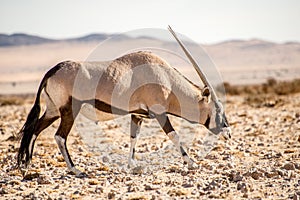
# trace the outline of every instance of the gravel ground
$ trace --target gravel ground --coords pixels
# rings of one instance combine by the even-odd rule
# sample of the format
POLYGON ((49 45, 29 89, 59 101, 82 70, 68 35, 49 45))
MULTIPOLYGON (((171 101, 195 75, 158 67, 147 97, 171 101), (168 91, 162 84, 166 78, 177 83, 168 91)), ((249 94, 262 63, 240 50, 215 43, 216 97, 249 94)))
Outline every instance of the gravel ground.
POLYGON ((213 149, 202 159, 198 156, 203 148, 205 135, 203 129, 199 126, 191 125, 183 120, 173 117, 172 121, 190 155, 200 167, 195 170, 188 170, 170 142, 154 120, 146 120, 142 127, 140 138, 137 145, 137 166, 131 169, 127 169, 127 158, 129 150, 129 118, 125 117, 117 120, 96 124, 79 116, 77 122, 68 139, 68 147, 74 162, 82 170, 88 174, 88 178, 77 178, 68 172, 65 162, 59 152, 53 136, 58 125, 58 121, 40 135, 36 143, 32 163, 26 177, 22 177, 21 173, 16 169, 16 154, 19 144, 13 136, 21 127, 31 106, 29 102, 1 105, 0 113, 0 199, 169 199, 300 199, 300 93, 286 96, 269 96, 257 98, 251 98, 243 96, 228 96, 226 107, 228 118, 233 130, 232 139, 226 141, 221 138, 217 141, 213 149))

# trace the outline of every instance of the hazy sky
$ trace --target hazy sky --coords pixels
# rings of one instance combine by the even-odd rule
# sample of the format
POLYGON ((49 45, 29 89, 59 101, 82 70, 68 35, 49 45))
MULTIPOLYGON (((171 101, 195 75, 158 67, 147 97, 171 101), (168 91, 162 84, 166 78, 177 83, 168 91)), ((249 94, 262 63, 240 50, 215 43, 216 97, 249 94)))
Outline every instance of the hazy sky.
POLYGON ((53 0, 49 1, 43 0, 0 0, 0 33, 10 33, 21 32, 54 38, 67 38, 80 36, 91 33, 116 33, 130 31, 134 29, 147 28, 166 28, 169 23, 177 31, 200 43, 211 43, 218 42, 230 39, 244 39, 259 38, 277 42, 296 41, 300 41, 300 0, 294 0, 206 0, 208 1, 200 0, 149 0, 147 1, 139 0, 53 0))

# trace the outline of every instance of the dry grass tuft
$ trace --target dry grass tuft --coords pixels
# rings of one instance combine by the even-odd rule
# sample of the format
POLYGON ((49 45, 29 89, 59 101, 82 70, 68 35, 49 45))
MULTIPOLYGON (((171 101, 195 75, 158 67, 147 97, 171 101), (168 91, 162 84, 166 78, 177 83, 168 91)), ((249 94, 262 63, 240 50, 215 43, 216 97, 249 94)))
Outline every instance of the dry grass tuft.
POLYGON ((296 79, 291 81, 278 81, 273 78, 269 78, 266 83, 261 84, 257 85, 231 85, 228 83, 224 83, 224 86, 227 94, 232 95, 252 95, 269 94, 284 95, 291 94, 300 93, 300 79, 296 79))
POLYGON ((285 102, 283 96, 283 95, 287 95, 291 94, 300 93, 300 79, 296 79, 291 81, 278 81, 272 78, 269 78, 266 83, 254 85, 231 85, 228 83, 224 83, 225 90, 228 95, 240 95, 244 96, 244 102, 249 105, 255 107, 276 107, 283 106, 285 102))

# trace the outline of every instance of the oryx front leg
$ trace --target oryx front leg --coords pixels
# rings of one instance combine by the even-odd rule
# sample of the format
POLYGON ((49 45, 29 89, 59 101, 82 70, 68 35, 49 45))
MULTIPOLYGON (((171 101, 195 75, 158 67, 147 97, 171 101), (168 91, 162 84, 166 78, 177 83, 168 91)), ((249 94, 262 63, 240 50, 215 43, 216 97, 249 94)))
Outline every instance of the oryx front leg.
POLYGON ((128 166, 129 168, 134 166, 135 164, 134 156, 135 152, 135 147, 137 140, 138 135, 140 131, 142 120, 143 119, 135 115, 131 115, 131 119, 130 136, 130 151, 128 161, 128 166))
POLYGON ((194 162, 188 155, 187 153, 183 148, 180 142, 179 135, 177 134, 172 126, 168 117, 166 114, 159 114, 161 115, 156 115, 156 119, 157 119, 160 125, 166 134, 173 143, 178 150, 181 154, 182 158, 183 158, 184 162, 188 164, 188 168, 191 169, 195 169, 197 166, 194 162))
POLYGON ((67 165, 68 169, 76 175, 76 177, 84 177, 87 175, 86 174, 77 169, 72 161, 72 160, 68 151, 66 143, 67 141, 67 137, 73 125, 75 119, 80 109, 80 106, 76 100, 70 100, 65 106, 60 108, 59 110, 61 115, 61 120, 60 125, 55 135, 55 139, 57 143, 61 153, 67 165))

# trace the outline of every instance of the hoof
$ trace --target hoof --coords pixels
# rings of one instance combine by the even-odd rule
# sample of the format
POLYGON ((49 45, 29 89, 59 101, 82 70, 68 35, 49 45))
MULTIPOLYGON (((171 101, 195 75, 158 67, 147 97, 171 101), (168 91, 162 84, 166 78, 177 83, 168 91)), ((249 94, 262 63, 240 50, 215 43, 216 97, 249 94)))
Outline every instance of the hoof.
POLYGON ((30 163, 30 161, 26 162, 25 161, 21 163, 18 167, 18 168, 21 173, 23 177, 23 178, 27 175, 28 169, 28 167, 30 163))
POLYGON ((75 175, 76 178, 87 178, 88 176, 86 173, 82 172, 80 173, 75 175))
POLYGON ((128 166, 127 164, 128 169, 131 169, 136 167, 137 165, 135 160, 131 159, 128 161, 128 166))
POLYGON ((26 177, 28 170, 27 168, 19 168, 20 171, 24 179, 25 176, 26 177))
POLYGON ((75 175, 76 178, 84 178, 89 176, 85 173, 74 167, 69 171, 74 175, 75 175))
POLYGON ((188 164, 188 169, 190 170, 194 170, 199 169, 199 167, 196 163, 192 161, 192 162, 188 164))

